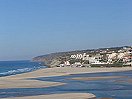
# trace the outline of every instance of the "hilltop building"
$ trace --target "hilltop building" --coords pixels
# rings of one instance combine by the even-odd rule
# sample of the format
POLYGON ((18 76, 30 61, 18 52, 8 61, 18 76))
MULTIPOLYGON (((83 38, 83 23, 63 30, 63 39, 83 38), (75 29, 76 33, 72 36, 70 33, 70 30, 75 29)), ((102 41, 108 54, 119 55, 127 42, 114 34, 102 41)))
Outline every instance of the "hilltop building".
POLYGON ((119 50, 110 50, 108 49, 104 50, 92 51, 91 54, 84 53, 80 54, 75 54, 71 55, 69 59, 68 60, 63 63, 65 64, 59 64, 62 66, 74 66, 79 67, 77 66, 83 67, 85 65, 89 67, 90 65, 93 66, 91 65, 105 66, 109 65, 110 66, 118 65, 123 66, 128 65, 132 66, 132 47, 126 48, 128 47, 125 47, 119 50), (86 65, 87 64, 89 65, 86 65))

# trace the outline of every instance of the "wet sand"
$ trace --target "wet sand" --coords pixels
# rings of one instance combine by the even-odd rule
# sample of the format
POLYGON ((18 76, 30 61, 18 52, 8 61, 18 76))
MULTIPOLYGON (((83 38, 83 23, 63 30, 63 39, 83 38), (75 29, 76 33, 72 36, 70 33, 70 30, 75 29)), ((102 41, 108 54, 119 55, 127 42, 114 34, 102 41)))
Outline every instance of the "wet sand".
POLYGON ((126 81, 129 83, 132 83, 132 79, 130 79, 126 81))
POLYGON ((82 77, 70 78, 73 80, 85 80, 89 81, 94 80, 104 80, 117 78, 126 78, 126 76, 103 76, 101 77, 82 77))
POLYGON ((132 79, 129 79, 125 80, 120 80, 114 81, 120 83, 125 83, 123 82, 128 83, 132 83, 132 79))
POLYGON ((114 99, 112 98, 98 98, 101 99, 114 99))
MULTIPOLYGON (((9 88, 37 88, 48 87, 62 85, 66 83, 54 82, 43 81, 35 80, 31 80, 30 78, 47 77, 60 76, 72 74, 90 73, 105 72, 112 72, 127 71, 132 70, 132 67, 113 68, 77 68, 66 67, 62 68, 50 68, 42 69, 35 71, 27 73, 26 73, 15 75, 4 77, 0 77, 0 89, 9 88)), ((104 79, 109 79, 114 77, 107 78, 105 77, 101 77, 97 78, 97 77, 95 78, 79 78, 80 81, 80 79, 85 80, 83 79, 87 80, 104 79)), ((41 97, 48 97, 43 99, 51 99, 52 95, 48 96, 51 98, 47 98, 49 97, 44 95, 42 96, 31 96, 34 98, 30 98, 33 99, 41 99, 41 97)), ((56 95, 56 97, 61 97, 62 95, 62 94, 60 95, 56 95)), ((84 99, 82 98, 75 98, 78 99, 84 99)), ((25 99, 27 98, 25 97, 21 99, 25 99)), ((27 99, 30 99, 28 96, 28 98, 27 99)), ((58 99, 60 98, 55 98, 58 99)), ((68 96, 70 96, 69 94, 68 96)), ((69 97, 68 99, 70 99, 69 97)), ((74 99, 73 97, 72 99, 74 99)), ((88 99, 87 97, 86 99, 88 99)))

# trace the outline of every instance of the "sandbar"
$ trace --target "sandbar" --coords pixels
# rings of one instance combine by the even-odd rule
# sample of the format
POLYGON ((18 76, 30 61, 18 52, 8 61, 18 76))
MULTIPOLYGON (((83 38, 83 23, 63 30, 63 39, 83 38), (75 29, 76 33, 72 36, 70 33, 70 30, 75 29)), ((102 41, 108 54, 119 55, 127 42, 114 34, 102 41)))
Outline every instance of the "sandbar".
MULTIPOLYGON (((116 68, 118 67, 106 68, 80 68, 64 67, 60 68, 62 67, 58 67, 54 68, 50 68, 42 69, 31 72, 20 74, 9 76, 4 77, 0 77, 0 89, 15 88, 40 88, 44 87, 44 88, 46 87, 57 86, 65 84, 65 83, 58 82, 54 82, 42 81, 30 79, 30 78, 47 77, 61 76, 73 74, 89 73, 93 73, 108 72, 113 72, 128 71, 132 70, 132 67, 124 67, 116 68)), ((62 99, 63 96, 63 99, 89 99, 90 97, 89 98, 75 98, 79 95, 76 95, 75 94, 80 94, 79 93, 70 94, 70 93, 68 94, 56 94, 48 95, 34 96, 30 96, 26 98, 27 97, 22 97, 20 98, 19 96, 19 99, 62 99), (71 95, 71 98, 64 98, 64 96, 67 97, 67 96, 70 97, 71 95), (73 95, 74 97, 72 97, 73 95)), ((88 79, 92 80, 97 79, 111 79, 109 78, 105 78, 99 77, 101 78, 85 78, 85 80, 87 79, 88 81, 88 79)), ((84 93, 86 94, 86 96, 89 95, 88 93, 84 93)), ((16 98, 18 97, 14 98, 12 99, 18 99, 16 98)), ((78 96, 82 97, 81 96, 81 95, 80 95, 78 96)), ((85 96, 85 95, 82 95, 82 96, 85 96)), ((80 78, 79 79, 80 81, 80 78)), ((83 79, 84 81, 84 78, 83 79)))
POLYGON ((20 97, 6 98, 1 98, 4 99, 96 99, 95 95, 87 93, 67 93, 63 94, 59 94, 45 95, 31 96, 24 97, 20 97))

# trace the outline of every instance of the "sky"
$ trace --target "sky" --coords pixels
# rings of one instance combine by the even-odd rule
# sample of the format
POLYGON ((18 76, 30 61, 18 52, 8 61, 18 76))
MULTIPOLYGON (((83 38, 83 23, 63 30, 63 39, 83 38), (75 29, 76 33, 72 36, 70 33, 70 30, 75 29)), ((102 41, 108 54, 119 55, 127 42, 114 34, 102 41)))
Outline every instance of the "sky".
POLYGON ((50 53, 57 52, 87 49, 95 48, 110 47, 119 46, 123 46, 127 45, 131 47, 132 43, 132 0, 0 0, 0 60, 25 60, 30 59, 36 56, 50 53))

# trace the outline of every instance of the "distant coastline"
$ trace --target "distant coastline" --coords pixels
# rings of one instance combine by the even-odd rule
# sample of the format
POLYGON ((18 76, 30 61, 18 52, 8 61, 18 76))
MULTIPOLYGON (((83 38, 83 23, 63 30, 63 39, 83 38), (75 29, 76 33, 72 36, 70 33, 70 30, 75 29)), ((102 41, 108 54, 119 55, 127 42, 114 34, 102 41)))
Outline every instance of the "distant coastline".
POLYGON ((68 66, 75 67, 121 67, 132 66, 132 46, 123 46, 121 47, 102 48, 96 49, 83 50, 71 51, 65 52, 61 52, 53 53, 45 55, 39 56, 33 58, 32 61, 41 62, 45 65, 49 67, 64 67, 68 66))

